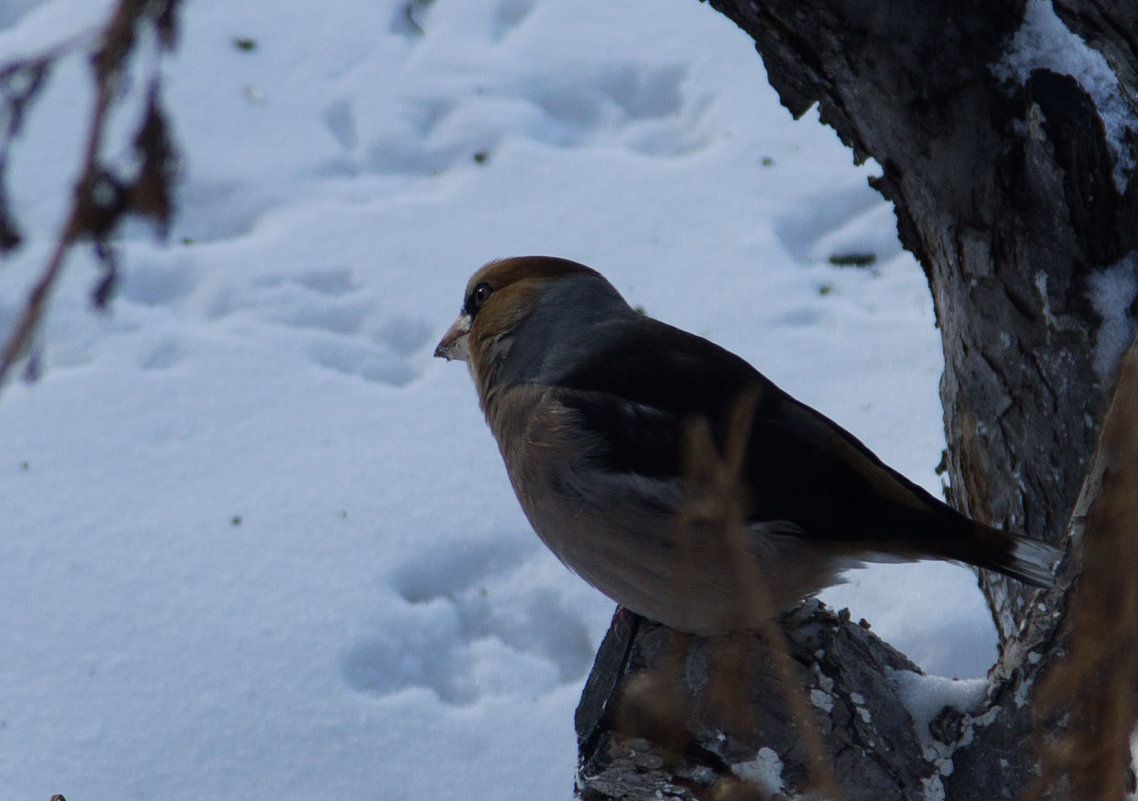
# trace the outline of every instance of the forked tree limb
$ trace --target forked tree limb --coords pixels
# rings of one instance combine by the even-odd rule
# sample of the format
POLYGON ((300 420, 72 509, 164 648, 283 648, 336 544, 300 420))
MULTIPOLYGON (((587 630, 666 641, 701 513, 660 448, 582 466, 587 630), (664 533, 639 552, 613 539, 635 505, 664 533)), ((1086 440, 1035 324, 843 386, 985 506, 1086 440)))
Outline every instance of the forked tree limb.
POLYGON ((804 731, 818 732, 840 788, 818 797, 868 801, 884 799, 1123 799, 1135 786, 1129 763, 1129 737, 1138 716, 1138 511, 1138 343, 1125 356, 1094 460, 1067 531, 1072 550, 1060 566, 1056 590, 1037 591, 1021 629, 1009 637, 987 681, 956 682, 928 676, 866 628, 811 601, 781 619, 786 639, 757 634, 712 639, 682 634, 619 610, 598 655, 576 716, 580 753, 578 793, 591 801, 665 798, 722 800, 796 796, 810 789, 813 759, 804 731), (786 695, 804 690, 811 703, 807 716, 786 695), (778 665, 786 655, 794 667, 792 681, 778 665))
MULTIPOLYGON (((921 2, 841 0, 709 0, 753 37, 782 103, 796 116, 814 105, 859 159, 876 158, 883 174, 873 183, 895 206, 902 243, 918 257, 930 284, 946 357, 941 392, 945 413, 949 501, 976 519, 1065 546, 1079 540, 1094 502, 1111 480, 1094 453, 1113 375, 1111 343, 1119 330, 1138 330, 1138 304, 1094 292, 1103 280, 1138 280, 1138 185, 1123 160, 1135 141, 1109 141, 1093 97, 1073 78, 1041 69, 1006 80, 995 71, 1022 19, 1025 0, 925 0, 921 2)), ((1068 742, 1061 711, 1037 721, 1031 701, 1036 683, 1078 639, 1078 613, 1066 613, 1081 562, 1077 549, 1060 569, 1058 590, 1041 592, 987 573, 980 577, 1001 637, 1001 658, 976 696, 915 722, 909 702, 924 682, 909 661, 864 629, 809 604, 786 621, 790 650, 847 799, 1018 799, 1039 768, 1038 748, 1068 742)), ((757 657, 727 672, 748 682, 736 696, 757 722, 741 731, 705 711, 712 645, 618 613, 577 711, 581 751, 579 791, 586 799, 745 798, 802 790, 806 760, 796 728, 811 724, 788 716, 768 661, 757 657), (679 676, 681 712, 656 717, 661 722, 683 720, 684 734, 662 733, 671 750, 661 754, 644 735, 630 741, 612 726, 630 678, 661 671, 679 676)), ((1136 98, 1137 17, 1123 5, 1093 0, 1056 0, 1061 15, 1112 63, 1126 97, 1136 98)), ((1080 586, 1127 586, 1138 565, 1121 549, 1105 567, 1091 567, 1080 586), (1115 570, 1100 580, 1092 571, 1115 570)), ((1076 798, 1074 785, 1054 784, 1055 798, 1076 798)), ((1128 656, 1113 667, 1133 672, 1128 656)), ((1124 704, 1120 721, 1132 720, 1131 707, 1124 704)), ((1119 775, 1099 777, 1116 788, 1119 775)))

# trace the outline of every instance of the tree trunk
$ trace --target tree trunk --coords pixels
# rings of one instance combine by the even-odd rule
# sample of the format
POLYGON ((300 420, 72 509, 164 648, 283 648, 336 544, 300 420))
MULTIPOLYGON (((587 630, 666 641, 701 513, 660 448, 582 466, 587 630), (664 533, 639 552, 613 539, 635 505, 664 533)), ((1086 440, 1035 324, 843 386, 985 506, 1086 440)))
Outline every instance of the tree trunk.
MULTIPOLYGON (((901 241, 917 256, 929 279, 946 356, 941 391, 945 414, 950 502, 976 519, 1060 544, 1079 528, 1101 484, 1101 471, 1091 470, 1098 432, 1121 352, 1136 330, 1138 274, 1138 188, 1132 163, 1138 78, 1138 12, 1132 4, 1090 0, 1056 0, 1059 16, 1104 57, 1121 84, 1107 127, 1101 111, 1105 95, 1092 97, 1074 77, 1036 68, 1023 80, 994 72, 1024 17, 1025 3, 934 0, 918 3, 853 0, 710 0, 754 38, 783 104, 797 116, 818 102, 822 121, 834 127, 858 159, 876 158, 884 174, 873 184, 895 204, 901 241)), ((992 573, 980 576, 1001 637, 1002 654, 985 687, 957 709, 932 710, 930 720, 909 720, 913 698, 926 697, 916 668, 865 629, 811 605, 783 620, 795 669, 821 722, 823 746, 846 799, 867 798, 1018 798, 1038 768, 1030 694, 1034 681, 1062 658, 1072 632, 1065 622, 1071 580, 1082 564, 1078 549, 1062 570, 1060 590, 1045 594, 992 573)), ((776 702, 770 659, 745 658, 731 673, 737 704, 754 712, 742 729, 719 714, 706 666, 721 646, 617 614, 577 711, 581 753, 578 788, 584 798, 749 797, 801 791, 811 770, 799 720, 776 702), (644 675, 664 676, 647 706, 635 700, 644 675), (674 722, 686 735, 663 734, 674 722)))

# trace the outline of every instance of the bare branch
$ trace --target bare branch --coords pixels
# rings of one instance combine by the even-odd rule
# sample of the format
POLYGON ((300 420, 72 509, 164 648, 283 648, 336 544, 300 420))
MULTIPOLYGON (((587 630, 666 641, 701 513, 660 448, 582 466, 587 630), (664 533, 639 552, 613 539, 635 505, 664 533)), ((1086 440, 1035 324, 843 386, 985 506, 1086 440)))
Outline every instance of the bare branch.
MULTIPOLYGON (((165 113, 161 106, 161 82, 156 72, 151 79, 143 120, 132 141, 139 165, 135 175, 124 179, 101 159, 108 120, 116 101, 121 74, 144 26, 151 26, 161 49, 170 49, 176 40, 177 0, 122 0, 99 32, 91 60, 95 97, 87 129, 79 176, 74 187, 70 209, 43 268, 31 290, 17 322, 0 351, 0 389, 19 360, 27 357, 71 249, 81 240, 90 240, 104 272, 92 293, 95 306, 102 309, 109 300, 117 279, 117 262, 111 240, 121 221, 132 214, 150 220, 160 234, 165 234, 172 216, 172 187, 177 165, 165 113)), ((45 85, 52 64, 89 40, 84 37, 67 41, 41 56, 0 68, 0 100, 3 104, 4 128, 0 135, 0 250, 16 248, 22 239, 2 185, 11 141, 20 131, 29 105, 45 85)))

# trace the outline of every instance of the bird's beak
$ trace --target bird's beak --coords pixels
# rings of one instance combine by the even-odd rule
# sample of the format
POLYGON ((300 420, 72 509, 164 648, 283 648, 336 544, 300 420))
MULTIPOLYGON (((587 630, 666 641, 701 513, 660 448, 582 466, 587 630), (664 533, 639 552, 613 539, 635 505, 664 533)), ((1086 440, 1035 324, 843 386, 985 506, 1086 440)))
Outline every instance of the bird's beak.
POLYGON ((472 322, 471 314, 462 313, 446 332, 434 351, 435 357, 455 360, 468 361, 468 340, 472 322))

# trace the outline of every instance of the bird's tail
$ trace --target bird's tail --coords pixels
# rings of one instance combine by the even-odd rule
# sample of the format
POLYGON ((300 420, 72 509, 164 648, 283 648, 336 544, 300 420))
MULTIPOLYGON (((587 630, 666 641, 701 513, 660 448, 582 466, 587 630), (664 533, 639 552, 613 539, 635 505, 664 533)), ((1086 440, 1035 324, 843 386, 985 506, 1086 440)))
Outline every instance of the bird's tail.
POLYGON ((1062 554, 1060 549, 1048 543, 1013 534, 976 523, 976 529, 973 538, 985 544, 976 555, 966 560, 980 567, 996 571, 1033 586, 1047 588, 1055 587, 1054 570, 1062 554))

